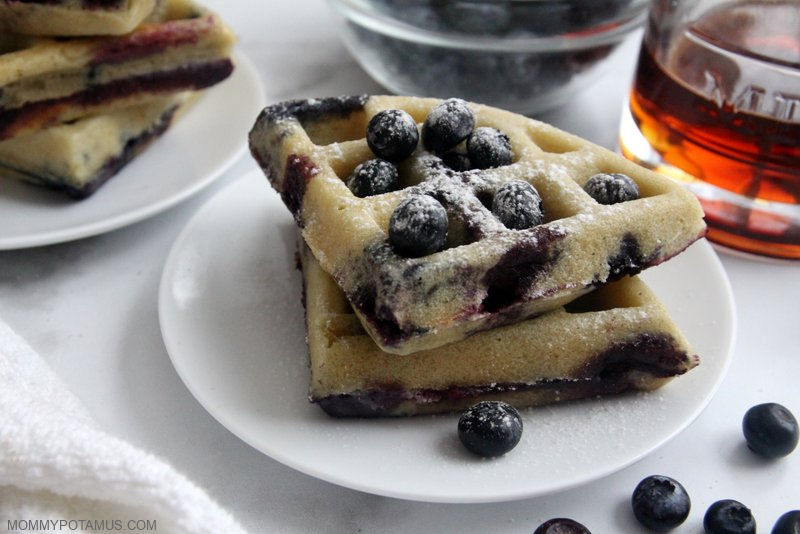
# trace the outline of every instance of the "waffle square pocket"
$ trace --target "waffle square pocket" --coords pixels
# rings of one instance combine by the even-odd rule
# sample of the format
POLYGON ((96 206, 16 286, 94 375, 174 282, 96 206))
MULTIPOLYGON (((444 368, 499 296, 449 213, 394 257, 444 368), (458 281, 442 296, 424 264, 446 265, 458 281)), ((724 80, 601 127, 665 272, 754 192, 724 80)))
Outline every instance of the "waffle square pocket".
POLYGON ((679 185, 587 141, 530 118, 486 106, 456 101, 394 96, 355 96, 285 102, 263 109, 249 135, 252 154, 293 215, 313 255, 338 284, 369 335, 383 351, 402 354, 438 347, 495 327, 516 322, 556 309, 601 285, 658 264, 676 255, 705 233, 702 210, 693 195, 679 185), (636 197, 618 196, 635 189, 636 197), (608 179, 595 184, 598 174, 608 179))

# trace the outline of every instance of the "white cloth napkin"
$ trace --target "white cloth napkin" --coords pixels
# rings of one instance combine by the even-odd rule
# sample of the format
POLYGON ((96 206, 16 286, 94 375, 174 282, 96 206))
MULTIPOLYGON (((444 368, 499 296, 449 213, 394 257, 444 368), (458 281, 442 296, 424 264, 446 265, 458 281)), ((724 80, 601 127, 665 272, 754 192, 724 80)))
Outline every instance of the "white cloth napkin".
POLYGON ((230 514, 218 506, 205 492, 163 461, 100 429, 80 402, 53 373, 39 355, 5 323, 0 319, 0 532, 15 528, 27 532, 92 532, 136 530, 166 533, 244 533, 243 529, 230 514), (56 527, 47 521, 70 521, 56 527))

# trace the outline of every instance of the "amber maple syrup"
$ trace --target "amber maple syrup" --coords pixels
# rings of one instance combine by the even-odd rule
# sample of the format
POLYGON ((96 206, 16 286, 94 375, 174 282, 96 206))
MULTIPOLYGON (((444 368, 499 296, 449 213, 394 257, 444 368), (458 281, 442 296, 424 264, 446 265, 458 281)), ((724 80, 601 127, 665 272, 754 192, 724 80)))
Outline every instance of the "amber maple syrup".
POLYGON ((646 40, 641 49, 638 68, 630 98, 630 116, 624 119, 620 140, 623 153, 630 158, 683 181, 698 195, 705 211, 711 239, 741 250, 789 258, 800 258, 800 7, 797 2, 766 2, 762 0, 724 4, 686 28, 667 50, 657 50, 658 44, 646 40))

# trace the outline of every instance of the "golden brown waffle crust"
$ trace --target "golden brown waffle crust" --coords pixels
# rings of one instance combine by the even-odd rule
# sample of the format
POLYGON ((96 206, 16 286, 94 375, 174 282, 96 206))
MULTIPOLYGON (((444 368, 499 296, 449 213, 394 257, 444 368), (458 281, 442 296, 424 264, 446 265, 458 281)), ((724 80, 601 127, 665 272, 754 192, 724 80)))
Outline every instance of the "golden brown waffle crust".
POLYGON ((307 336, 310 359, 310 399, 333 416, 380 416, 437 413, 461 410, 480 400, 504 400, 519 408, 635 390, 652 390, 694 367, 698 361, 688 343, 651 290, 637 278, 626 278, 611 284, 575 302, 569 310, 561 308, 536 318, 482 332, 453 344, 404 356, 382 352, 363 330, 341 291, 301 240, 299 251, 303 273, 307 336))
POLYGON ((152 142, 163 134, 197 97, 192 93, 186 92, 164 97, 145 104, 130 107, 106 114, 92 116, 67 124, 61 124, 0 142, 0 177, 13 178, 63 191, 72 198, 83 199, 92 194, 140 153, 152 142))
POLYGON ((179 91, 204 89, 227 78, 234 68, 230 55, 236 41, 233 32, 218 15, 189 0, 167 0, 164 5, 163 21, 142 23, 132 33, 116 37, 95 37, 64 39, 24 36, 0 33, 0 140, 22 135, 52 125, 148 102, 179 91))
MULTIPOLYGON (((420 124, 440 99, 364 95, 284 102, 263 109, 250 133, 250 150, 294 216, 312 252, 343 289, 370 336, 383 350, 405 355, 460 340, 479 331, 531 317, 560 306, 602 284, 672 258, 705 233, 702 210, 694 197, 681 186, 642 168, 609 151, 538 121, 484 105, 470 104, 478 126, 493 126, 510 137, 516 159, 511 165, 486 171, 436 172, 435 157, 420 149, 400 166, 401 178, 417 186, 360 200, 351 193, 343 181, 357 164, 373 157, 364 138, 367 121, 383 109, 404 109, 420 124), (448 179, 467 185, 479 181, 490 186, 511 179, 525 179, 540 192, 547 216, 544 224, 525 230, 498 229, 496 224, 478 228, 478 237, 451 244, 445 250, 419 259, 401 258, 388 245, 388 221, 395 206, 411 191, 446 183, 448 179), (623 172, 635 180, 642 194, 640 199, 610 206, 599 205, 582 190, 586 179, 599 172, 623 172)), ((462 211, 481 211, 476 200, 462 211)))
POLYGON ((154 0, 125 0, 109 7, 81 7, 81 2, 68 0, 58 3, 35 3, 12 0, 1 0, 0 5, 0 30, 29 35, 54 36, 119 35, 130 32, 153 12, 158 2, 154 0))

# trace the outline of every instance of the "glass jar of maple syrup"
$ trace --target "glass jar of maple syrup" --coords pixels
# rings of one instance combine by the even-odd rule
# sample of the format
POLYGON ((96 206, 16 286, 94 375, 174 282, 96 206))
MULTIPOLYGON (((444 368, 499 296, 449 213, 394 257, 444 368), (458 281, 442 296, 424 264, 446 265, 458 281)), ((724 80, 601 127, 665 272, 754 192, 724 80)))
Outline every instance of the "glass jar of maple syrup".
POLYGON ((777 257, 800 259, 800 2, 794 0, 652 0, 629 105, 623 115, 620 137, 621 150, 626 157, 685 183, 697 196, 704 207, 710 240, 735 249, 777 257))

